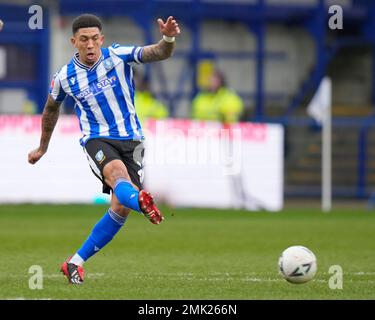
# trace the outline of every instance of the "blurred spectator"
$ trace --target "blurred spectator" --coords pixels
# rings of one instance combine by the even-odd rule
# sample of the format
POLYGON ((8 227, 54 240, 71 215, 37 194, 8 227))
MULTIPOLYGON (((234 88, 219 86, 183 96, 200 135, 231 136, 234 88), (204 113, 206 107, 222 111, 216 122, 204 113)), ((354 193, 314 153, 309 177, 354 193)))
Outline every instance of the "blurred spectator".
POLYGON ((138 118, 139 118, 140 122, 147 119, 163 119, 168 117, 169 113, 167 107, 155 98, 155 97, 151 91, 149 82, 146 78, 136 74, 135 73, 136 89, 134 100, 138 118))
POLYGON ((224 123, 233 123, 238 121, 243 111, 244 105, 242 99, 232 90, 227 87, 226 81, 224 76, 221 72, 216 70, 213 73, 210 78, 210 83, 207 91, 202 91, 197 94, 192 103, 192 118, 199 120, 209 120, 220 121, 224 123))

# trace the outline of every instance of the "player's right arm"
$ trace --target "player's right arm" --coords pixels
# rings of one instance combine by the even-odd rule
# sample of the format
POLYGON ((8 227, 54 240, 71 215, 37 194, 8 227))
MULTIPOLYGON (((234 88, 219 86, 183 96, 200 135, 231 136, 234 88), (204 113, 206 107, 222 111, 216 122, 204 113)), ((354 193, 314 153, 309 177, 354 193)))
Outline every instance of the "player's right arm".
POLYGON ((28 155, 28 163, 35 164, 47 151, 48 147, 51 137, 59 116, 61 102, 55 101, 51 95, 49 95, 46 103, 44 109, 42 116, 42 131, 41 136, 40 143, 39 147, 32 151, 28 155))
POLYGON ((32 151, 28 155, 28 163, 34 164, 47 152, 48 146, 60 112, 60 106, 62 102, 66 97, 66 93, 63 88, 61 84, 59 73, 56 73, 53 78, 50 85, 48 98, 43 111, 42 118, 42 130, 40 142, 39 147, 32 151))

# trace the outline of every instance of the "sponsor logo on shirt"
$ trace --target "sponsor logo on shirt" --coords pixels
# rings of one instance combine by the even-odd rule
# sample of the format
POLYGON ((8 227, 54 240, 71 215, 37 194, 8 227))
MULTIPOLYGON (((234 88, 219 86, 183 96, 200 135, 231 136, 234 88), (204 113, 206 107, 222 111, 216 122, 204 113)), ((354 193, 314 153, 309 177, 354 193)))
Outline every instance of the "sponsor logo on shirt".
POLYGON ((81 101, 85 101, 91 96, 95 96, 108 89, 116 86, 118 80, 116 76, 113 76, 109 78, 106 78, 100 81, 95 81, 91 83, 90 83, 89 87, 79 92, 75 97, 81 101))

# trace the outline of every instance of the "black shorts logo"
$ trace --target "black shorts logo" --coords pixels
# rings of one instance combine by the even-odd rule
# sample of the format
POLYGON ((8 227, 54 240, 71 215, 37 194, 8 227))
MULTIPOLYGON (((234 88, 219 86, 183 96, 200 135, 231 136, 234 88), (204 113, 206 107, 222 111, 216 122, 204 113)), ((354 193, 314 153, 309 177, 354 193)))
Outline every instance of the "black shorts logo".
POLYGON ((102 150, 100 150, 96 153, 95 158, 99 163, 100 164, 104 161, 106 157, 105 156, 102 150))

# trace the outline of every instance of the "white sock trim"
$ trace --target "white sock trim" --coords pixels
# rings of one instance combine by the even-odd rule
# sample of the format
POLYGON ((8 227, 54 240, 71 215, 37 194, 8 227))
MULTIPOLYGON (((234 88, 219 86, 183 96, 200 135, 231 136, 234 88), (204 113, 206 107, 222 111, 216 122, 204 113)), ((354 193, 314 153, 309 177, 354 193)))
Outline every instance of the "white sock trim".
POLYGON ((70 259, 69 263, 72 263, 78 266, 82 266, 83 265, 85 261, 82 259, 78 253, 77 253, 70 259))
POLYGON ((109 216, 116 222, 121 225, 123 225, 125 222, 127 218, 128 217, 123 217, 118 214, 115 212, 110 208, 108 211, 109 216))

